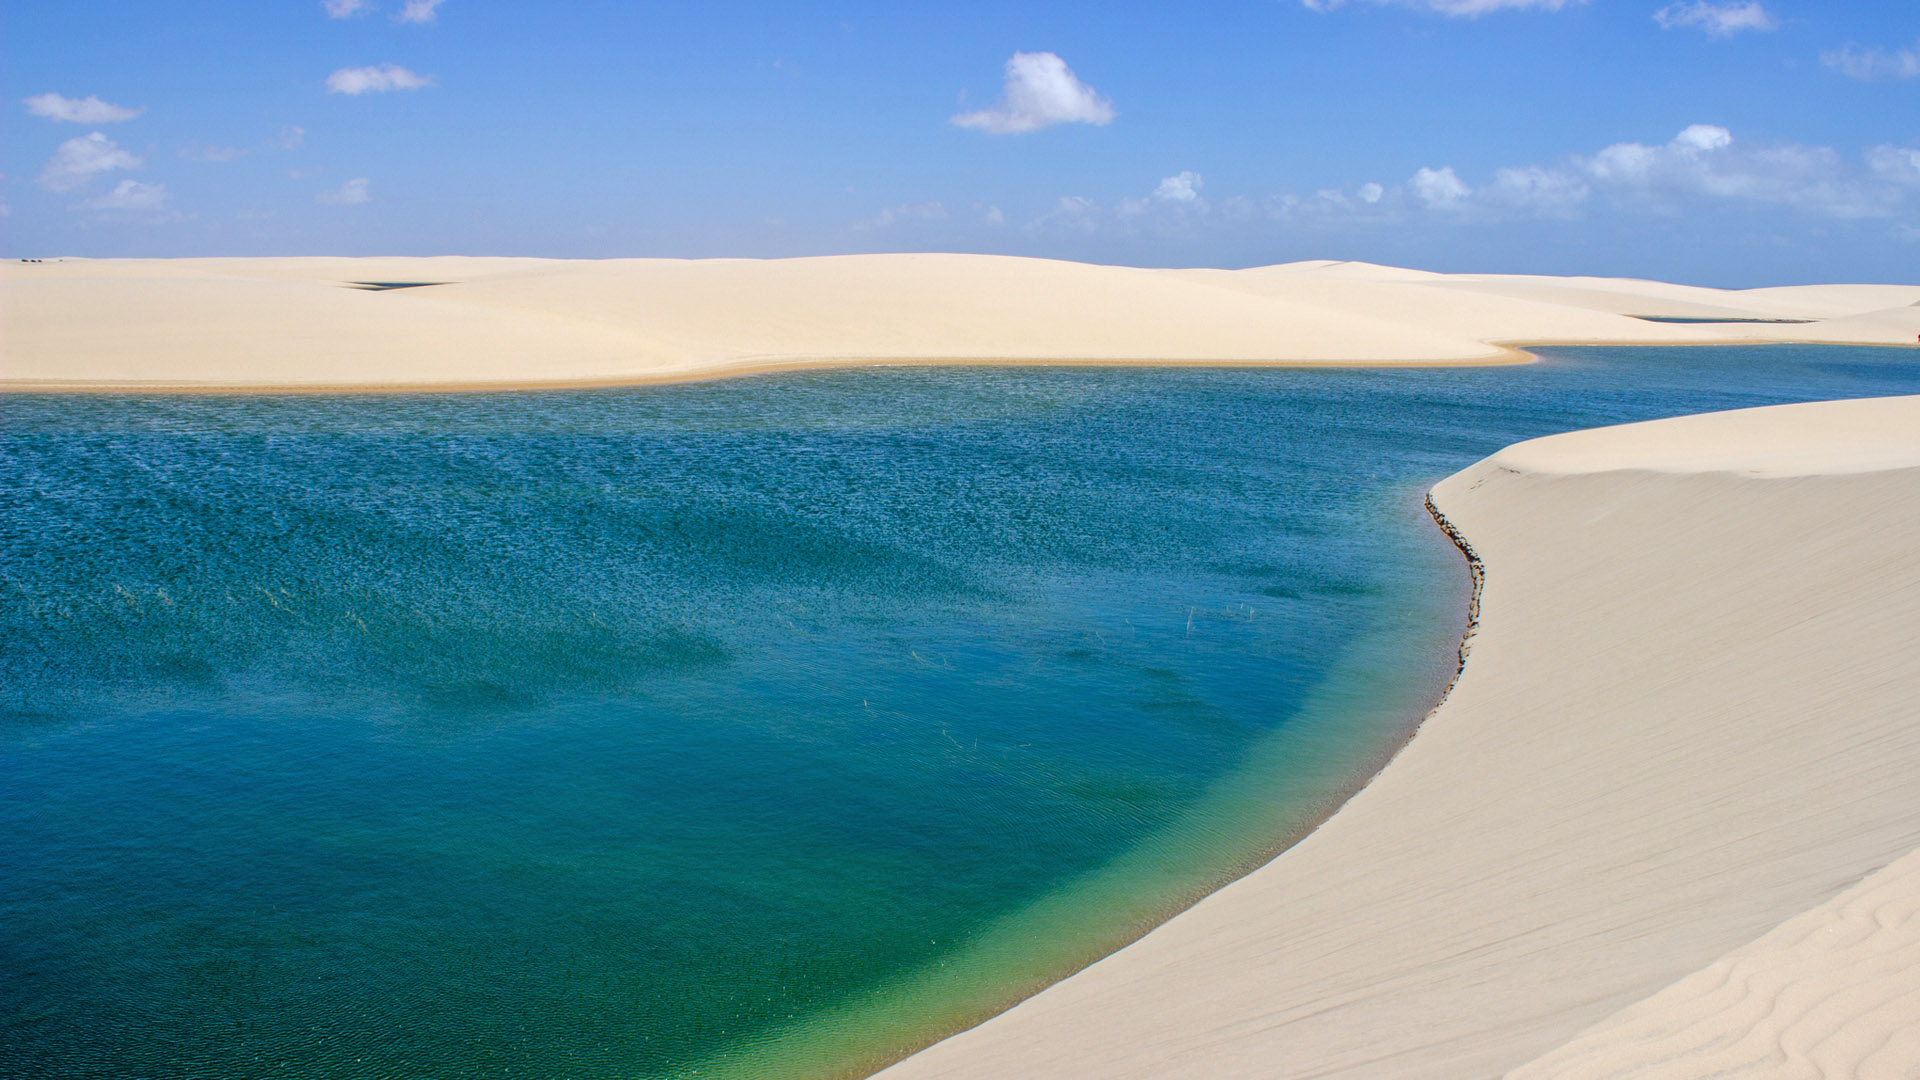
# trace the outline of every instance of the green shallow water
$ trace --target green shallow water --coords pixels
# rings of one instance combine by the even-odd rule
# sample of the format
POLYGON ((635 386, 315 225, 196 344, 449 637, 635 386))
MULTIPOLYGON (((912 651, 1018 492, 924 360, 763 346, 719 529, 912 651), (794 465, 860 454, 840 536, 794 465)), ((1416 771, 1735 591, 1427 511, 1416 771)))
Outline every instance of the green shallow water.
POLYGON ((1574 427, 1752 404, 1920 391, 1912 350, 1780 347, 1550 350, 1529 368, 1379 371, 892 369, 788 375, 668 388, 433 397, 6 397, 0 413, 0 1074, 75 1077, 819 1076, 857 1072, 978 1018, 1115 947, 1273 852, 1321 818, 1393 752, 1450 675, 1467 589, 1463 566, 1420 509, 1425 486, 1510 441, 1574 427))

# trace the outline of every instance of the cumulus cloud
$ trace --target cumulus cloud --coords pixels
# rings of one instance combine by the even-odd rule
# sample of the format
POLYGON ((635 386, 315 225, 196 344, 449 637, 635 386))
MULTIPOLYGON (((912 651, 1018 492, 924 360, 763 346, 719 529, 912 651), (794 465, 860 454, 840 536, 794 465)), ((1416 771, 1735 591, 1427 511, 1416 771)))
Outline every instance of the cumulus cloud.
POLYGON ((1204 203, 1199 194, 1199 190, 1204 184, 1203 178, 1199 173, 1189 170, 1185 170, 1175 175, 1162 179, 1151 196, 1158 201, 1190 206, 1204 203))
POLYGON ((1745 146, 1726 127, 1696 123, 1663 144, 1616 143, 1556 165, 1496 169, 1491 183, 1471 187, 1450 169, 1421 169, 1405 185, 1413 205, 1478 220, 1577 216, 1598 197, 1616 209, 1668 215, 1710 205, 1780 206, 1823 218, 1866 218, 1894 216, 1907 204, 1911 189, 1920 189, 1920 152, 1893 146, 1874 147, 1865 154, 1863 170, 1830 148, 1787 144, 1745 146))
POLYGON ((1001 98, 989 108, 958 114, 950 118, 953 124, 997 134, 1027 133, 1067 121, 1103 125, 1112 121, 1116 114, 1110 102, 1100 97, 1093 88, 1081 81, 1060 57, 1050 52, 1017 52, 1007 61, 1001 98))
POLYGON ((68 191, 83 185, 97 173, 119 169, 137 169, 143 164, 141 158, 119 147, 100 132, 74 138, 61 143, 37 180, 46 189, 58 192, 68 191))
POLYGON ((1453 208, 1465 202, 1470 190, 1459 178, 1451 167, 1447 166, 1437 170, 1423 167, 1419 169, 1409 182, 1413 194, 1425 205, 1432 208, 1453 208))
POLYGON ((335 19, 345 19, 364 13, 372 8, 371 0, 323 0, 322 5, 328 17, 335 19))
POLYGON ((1876 47, 1869 49, 1853 44, 1821 54, 1822 63, 1851 78, 1863 81, 1898 80, 1920 77, 1920 41, 1911 48, 1891 50, 1876 47))
POLYGON ((1601 214, 1664 216, 1774 207, 1813 218, 1905 220, 1920 206, 1920 149, 1889 144, 1870 148, 1853 160, 1828 147, 1793 144, 1746 144, 1721 125, 1690 125, 1665 143, 1616 142, 1589 154, 1568 156, 1555 163, 1497 168, 1483 182, 1448 167, 1421 168, 1399 185, 1364 184, 1350 193, 1328 188, 1306 197, 1284 193, 1260 199, 1232 197, 1221 203, 1228 219, 1268 218, 1285 223, 1317 227, 1389 226, 1426 218, 1464 223, 1482 223, 1578 218, 1601 214))
POLYGON ((52 91, 22 99, 29 113, 58 122, 67 122, 91 125, 122 122, 133 119, 144 112, 144 107, 130 108, 109 103, 91 95, 83 99, 68 98, 52 91))
POLYGON ((413 90, 433 85, 431 77, 421 75, 391 63, 354 68, 342 68, 331 74, 326 81, 328 92, 352 95, 399 90, 413 90))
POLYGON ((398 21, 413 23, 431 23, 437 20, 437 8, 446 0, 407 0, 401 11, 396 17, 398 21))
POLYGON ((1742 2, 1712 2, 1708 0, 1693 0, 1689 2, 1672 3, 1654 13, 1653 18, 1664 29, 1687 27, 1699 28, 1712 37, 1729 37, 1742 31, 1771 31, 1778 28, 1778 20, 1757 0, 1742 2))
MULTIPOLYGON (((1431 12, 1454 17, 1476 17, 1501 10, 1525 10, 1532 9, 1554 11, 1586 2, 1583 0, 1365 0, 1376 5, 1390 5, 1431 12)), ((1328 12, 1344 6, 1348 0, 1302 0, 1304 7, 1317 12, 1328 12)))
POLYGON ((1420 168, 1395 185, 1369 182, 1350 189, 1325 188, 1312 193, 1217 197, 1211 208, 1201 194, 1201 175, 1191 169, 1163 179, 1147 194, 1102 204, 1080 196, 1065 196, 1027 223, 1028 229, 1146 231, 1171 236, 1210 226, 1214 220, 1234 229, 1259 219, 1312 229, 1388 228, 1423 221, 1474 225, 1609 216, 1615 219, 1725 213, 1784 213, 1812 219, 1882 221, 1895 231, 1920 232, 1920 147, 1887 144, 1847 156, 1830 147, 1742 140, 1724 126, 1702 123, 1684 128, 1662 143, 1619 142, 1551 162, 1497 168, 1476 177, 1446 166, 1420 168))
POLYGON ((268 140, 266 145, 271 149, 284 150, 289 151, 299 149, 303 144, 306 131, 302 126, 289 124, 283 125, 278 135, 268 140))
POLYGON ((359 205, 371 202, 370 182, 369 178, 354 178, 346 181, 338 187, 320 192, 315 196, 316 202, 329 205, 359 205))
POLYGON ((171 195, 162 184, 151 184, 123 178, 116 187, 107 193, 76 205, 74 209, 105 211, 148 211, 165 209, 171 195))

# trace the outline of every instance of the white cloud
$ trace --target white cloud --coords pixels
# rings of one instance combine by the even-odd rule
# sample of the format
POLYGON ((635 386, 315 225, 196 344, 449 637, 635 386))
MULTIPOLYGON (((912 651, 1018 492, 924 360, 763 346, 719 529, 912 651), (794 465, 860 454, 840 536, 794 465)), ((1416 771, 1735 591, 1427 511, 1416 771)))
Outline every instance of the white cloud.
MULTIPOLYGON (((1557 11, 1569 6, 1581 4, 1586 0, 1365 0, 1376 5, 1389 5, 1427 11, 1454 17, 1474 17, 1498 11, 1535 9, 1557 11)), ((1343 7, 1348 0, 1302 0, 1303 5, 1312 11, 1327 12, 1343 7)))
POLYGON ((1324 192, 1312 201, 1286 195, 1270 203, 1273 215, 1286 220, 1397 219, 1411 210, 1441 212, 1459 220, 1485 221, 1580 217, 1596 202, 1619 211, 1667 215, 1705 211, 1711 207, 1774 206, 1825 218, 1882 218, 1900 215, 1920 196, 1920 150, 1891 146, 1872 147, 1863 155, 1864 169, 1830 148, 1795 144, 1745 145, 1724 127, 1696 123, 1659 146, 1624 141, 1554 165, 1499 168, 1485 185, 1472 186, 1450 168, 1422 168, 1401 187, 1379 190, 1363 209, 1338 192, 1324 192))
POLYGON ((1080 81, 1061 58, 1050 52, 1017 52, 1007 61, 1001 99, 989 108, 952 116, 951 122, 961 127, 976 128, 995 134, 1026 133, 1060 123, 1075 122, 1104 125, 1112 121, 1116 114, 1110 102, 1100 97, 1091 87, 1080 81))
POLYGON ((119 147, 100 132, 93 132, 88 135, 70 139, 60 145, 38 179, 40 186, 53 191, 68 191, 85 184, 94 174, 117 169, 135 169, 142 165, 141 158, 119 147))
POLYGON ((303 144, 306 131, 302 126, 289 124, 283 126, 277 136, 267 141, 267 148, 289 151, 299 149, 303 144))
POLYGON ((123 178, 110 192, 76 205, 73 209, 100 210, 107 211, 116 210, 139 211, 164 209, 171 196, 162 184, 151 184, 123 178))
POLYGON ((92 125, 121 122, 133 119, 144 112, 144 107, 130 108, 112 104, 91 95, 83 99, 67 98, 57 93, 49 92, 22 99, 29 113, 55 121, 92 125))
POLYGON ((1889 51, 1881 48, 1865 49, 1851 43, 1838 50, 1828 51, 1821 54, 1822 63, 1851 78, 1863 81, 1898 80, 1920 77, 1920 41, 1914 47, 1889 51))
POLYGON ((1742 2, 1712 2, 1708 0, 1692 0, 1688 2, 1673 3, 1656 11, 1652 18, 1663 28, 1698 27, 1712 37, 1729 37, 1741 31, 1771 31, 1778 28, 1778 20, 1757 0, 1742 2))
POLYGON ((1884 145, 1871 148, 1866 156, 1870 172, 1876 177, 1898 184, 1920 185, 1920 149, 1906 148, 1884 145))
POLYGON ((1732 144, 1732 135, 1728 129, 1716 125, 1702 124, 1694 124, 1681 131, 1671 143, 1676 147, 1698 151, 1712 151, 1724 149, 1732 144))
POLYGON ((413 23, 430 23, 436 21, 437 17, 436 9, 446 0, 407 0, 401 11, 396 17, 398 21, 413 23))
POLYGON ((1100 203, 1078 196, 1063 197, 1028 223, 1027 229, 1138 232, 1174 237, 1217 220, 1232 228, 1257 219, 1310 229, 1391 228, 1422 221, 1481 224, 1606 216, 1623 222, 1638 217, 1743 213, 1790 214, 1812 219, 1881 221, 1894 231, 1920 232, 1920 146, 1878 145, 1852 157, 1825 146, 1743 141, 1723 126, 1702 123, 1686 127, 1664 143, 1620 142, 1553 162, 1495 168, 1481 180, 1448 166, 1421 168, 1400 184, 1366 183, 1349 190, 1329 188, 1306 194, 1281 193, 1264 197, 1220 196, 1209 209, 1198 172, 1186 171, 1164 179, 1146 195, 1100 203))
POLYGON ((1152 195, 1155 200, 1188 206, 1203 205, 1205 201, 1199 196, 1199 190, 1204 184, 1203 177, 1198 173, 1191 170, 1184 170, 1178 174, 1161 180, 1152 195))
POLYGON ((370 0, 322 0, 322 5, 328 17, 335 19, 342 19, 352 17, 370 10, 372 6, 370 0))
POLYGON ((1587 183, 1618 207, 1671 214, 1702 205, 1784 206, 1816 217, 1867 218, 1897 215, 1908 198, 1909 172, 1914 186, 1920 186, 1920 152, 1885 145, 1866 151, 1864 171, 1831 148, 1796 144, 1750 145, 1739 142, 1722 126, 1699 124, 1688 127, 1664 145, 1650 146, 1629 142, 1610 145, 1590 157, 1575 157, 1563 168, 1546 172, 1587 183))
POLYGON ((1414 195, 1430 208, 1450 208, 1462 205, 1471 191, 1458 177, 1449 165, 1438 170, 1427 168, 1420 168, 1409 182, 1414 195))
POLYGON ((315 198, 317 202, 329 205, 359 205, 371 202, 370 182, 369 178, 355 178, 346 181, 337 188, 331 189, 318 193, 315 198))
POLYGON ((342 68, 331 74, 326 81, 329 92, 356 95, 365 93, 417 89, 433 85, 431 77, 421 75, 391 63, 354 68, 342 68))

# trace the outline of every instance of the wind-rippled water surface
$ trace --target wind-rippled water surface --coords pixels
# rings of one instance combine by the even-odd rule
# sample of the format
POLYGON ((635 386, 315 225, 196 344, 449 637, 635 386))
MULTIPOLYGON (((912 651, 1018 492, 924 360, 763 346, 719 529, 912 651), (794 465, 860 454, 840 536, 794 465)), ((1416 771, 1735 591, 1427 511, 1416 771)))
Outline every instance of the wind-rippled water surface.
POLYGON ((1109 949, 1298 836, 1389 755, 1449 676, 1467 588, 1463 566, 1420 509, 1425 486, 1512 440, 1595 424, 1790 400, 1920 392, 1920 366, 1907 349, 1781 348, 1557 349, 1530 368, 1420 370, 875 369, 627 390, 436 396, 12 396, 0 411, 0 1074, 26 1077, 550 1077, 821 1074, 859 1070, 967 1022, 1109 949))

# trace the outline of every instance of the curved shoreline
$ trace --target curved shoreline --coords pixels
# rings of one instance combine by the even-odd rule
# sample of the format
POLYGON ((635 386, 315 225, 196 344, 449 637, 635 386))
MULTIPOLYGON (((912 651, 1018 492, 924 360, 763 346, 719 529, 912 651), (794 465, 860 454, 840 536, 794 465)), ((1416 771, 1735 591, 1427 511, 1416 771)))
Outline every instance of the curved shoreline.
MULTIPOLYGON (((882 1072, 885 1077, 1221 1077, 1286 1075, 1483 1077, 1517 1067, 1920 846, 1920 737, 1909 718, 1920 667, 1920 397, 1767 408, 1579 432, 1517 445, 1435 486, 1434 504, 1491 567, 1477 649, 1446 701, 1371 784, 1302 843, 1121 951, 1002 1015, 882 1072)), ((1845 975, 1799 976, 1817 988, 1845 975)))

